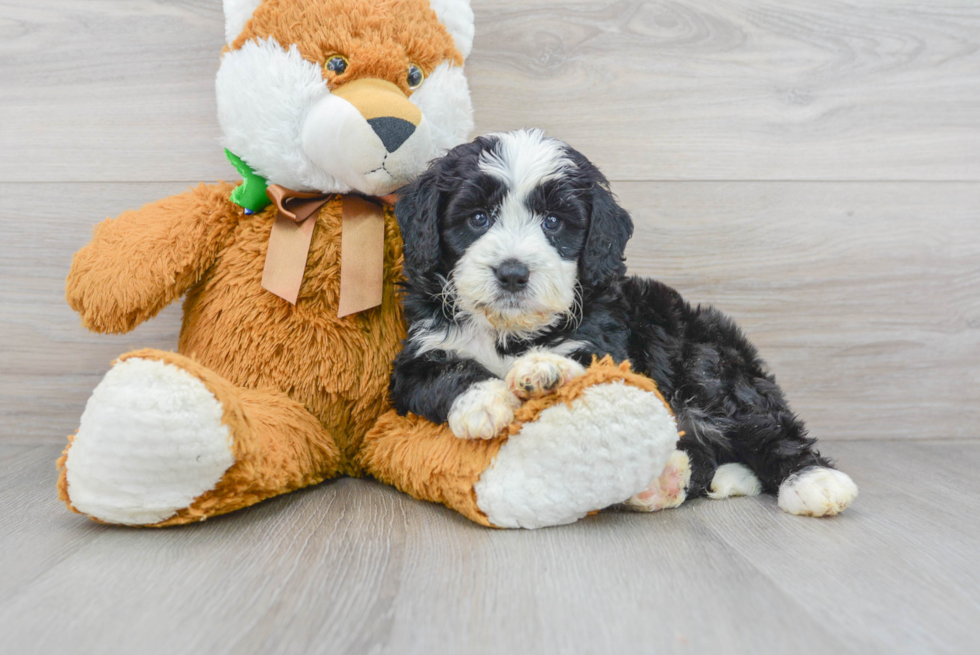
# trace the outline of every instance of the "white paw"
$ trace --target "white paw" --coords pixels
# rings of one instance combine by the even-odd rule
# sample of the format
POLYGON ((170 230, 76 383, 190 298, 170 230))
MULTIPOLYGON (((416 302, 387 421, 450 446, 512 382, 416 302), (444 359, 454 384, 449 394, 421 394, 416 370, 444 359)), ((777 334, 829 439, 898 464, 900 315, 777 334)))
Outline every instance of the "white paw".
POLYGON ((519 397, 527 399, 547 394, 585 373, 585 368, 577 362, 566 357, 542 350, 534 350, 516 360, 507 374, 506 381, 511 391, 519 397))
POLYGON ((671 455, 669 460, 661 475, 643 491, 635 495, 626 501, 625 505, 633 510, 649 512, 677 507, 686 500, 686 491, 690 483, 691 471, 689 457, 685 452, 676 449, 671 455))
POLYGON ((712 479, 707 496, 713 499, 721 499, 739 496, 754 496, 761 493, 761 483, 752 471, 746 465, 735 463, 729 463, 718 467, 712 479))
POLYGON ((487 439, 495 437, 513 420, 514 412, 520 405, 520 401, 509 389, 504 380, 492 379, 471 385, 468 390, 456 398, 451 408, 448 418, 449 427, 457 437, 468 439, 487 439))
POLYGON ((95 389, 87 404, 66 460, 66 472, 70 502, 77 510, 105 522, 130 525, 159 523, 193 503, 194 499, 213 488, 234 461, 230 431, 222 422, 223 409, 220 403, 201 381, 178 367, 158 361, 130 358, 114 366, 95 389))
POLYGON ((848 475, 840 471, 824 467, 811 467, 789 477, 780 486, 778 494, 778 505, 783 511, 795 515, 802 515, 818 517, 835 515, 847 508, 858 497, 858 488, 848 475))

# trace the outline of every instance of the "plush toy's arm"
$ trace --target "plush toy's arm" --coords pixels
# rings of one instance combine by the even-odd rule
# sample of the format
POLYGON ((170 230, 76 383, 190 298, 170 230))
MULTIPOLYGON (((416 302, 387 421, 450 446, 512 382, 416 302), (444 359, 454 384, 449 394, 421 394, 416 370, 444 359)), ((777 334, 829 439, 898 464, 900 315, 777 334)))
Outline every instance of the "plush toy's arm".
POLYGON ((410 343, 396 358, 390 384, 390 392, 393 405, 399 414, 413 413, 438 424, 447 422, 454 401, 474 384, 496 378, 491 372, 474 360, 460 359, 445 351, 436 350, 418 354, 410 343))
POLYGON ((138 210, 126 212, 115 219, 107 219, 96 227, 92 241, 75 255, 66 284, 66 298, 71 307, 81 315, 83 325, 93 331, 107 333, 127 332, 154 315, 193 285, 211 264, 239 218, 234 206, 227 201, 232 186, 223 184, 209 186, 202 184, 195 189, 151 203, 138 210))

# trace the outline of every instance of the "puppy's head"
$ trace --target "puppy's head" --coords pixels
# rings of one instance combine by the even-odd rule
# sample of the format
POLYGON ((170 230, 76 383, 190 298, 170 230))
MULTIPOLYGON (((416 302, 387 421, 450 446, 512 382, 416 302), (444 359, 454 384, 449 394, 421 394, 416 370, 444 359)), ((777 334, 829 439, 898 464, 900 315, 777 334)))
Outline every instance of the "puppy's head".
POLYGON ((630 217, 615 201, 601 172, 577 151, 535 129, 486 136, 456 148, 430 166, 416 182, 402 190, 396 212, 405 242, 405 272, 411 287, 423 293, 442 297, 453 310, 487 322, 499 332, 517 334, 534 332, 573 317, 579 287, 586 293, 603 287, 625 274, 624 248, 633 231, 630 217))

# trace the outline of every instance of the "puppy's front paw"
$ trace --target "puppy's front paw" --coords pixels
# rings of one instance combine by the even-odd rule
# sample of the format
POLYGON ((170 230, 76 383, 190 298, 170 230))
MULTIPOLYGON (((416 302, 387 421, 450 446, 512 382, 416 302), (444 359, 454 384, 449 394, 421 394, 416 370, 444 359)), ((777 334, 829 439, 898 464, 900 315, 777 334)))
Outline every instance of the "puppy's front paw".
POLYGON ((532 351, 516 360, 505 378, 509 389, 520 398, 527 399, 545 395, 585 373, 585 368, 580 364, 566 357, 544 351, 532 351))
POLYGON ((448 418, 449 427, 457 437, 468 439, 487 439, 495 437, 513 420, 514 412, 520 405, 520 401, 509 389, 504 381, 497 379, 491 379, 473 385, 455 400, 451 408, 448 418))

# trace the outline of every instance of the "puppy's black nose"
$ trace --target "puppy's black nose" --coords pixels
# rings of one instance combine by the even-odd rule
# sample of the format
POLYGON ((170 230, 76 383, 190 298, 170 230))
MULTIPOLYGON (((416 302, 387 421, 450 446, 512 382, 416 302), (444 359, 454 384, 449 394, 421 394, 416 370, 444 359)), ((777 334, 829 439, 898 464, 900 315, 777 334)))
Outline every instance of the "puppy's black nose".
POLYGON ((501 263, 494 271, 497 278, 503 288, 511 292, 516 292, 524 289, 529 279, 530 272, 526 265, 515 259, 508 259, 501 263))
POLYGON ((377 117, 367 121, 373 130, 378 136, 389 153, 393 153, 414 133, 416 126, 410 121, 395 117, 377 117))

